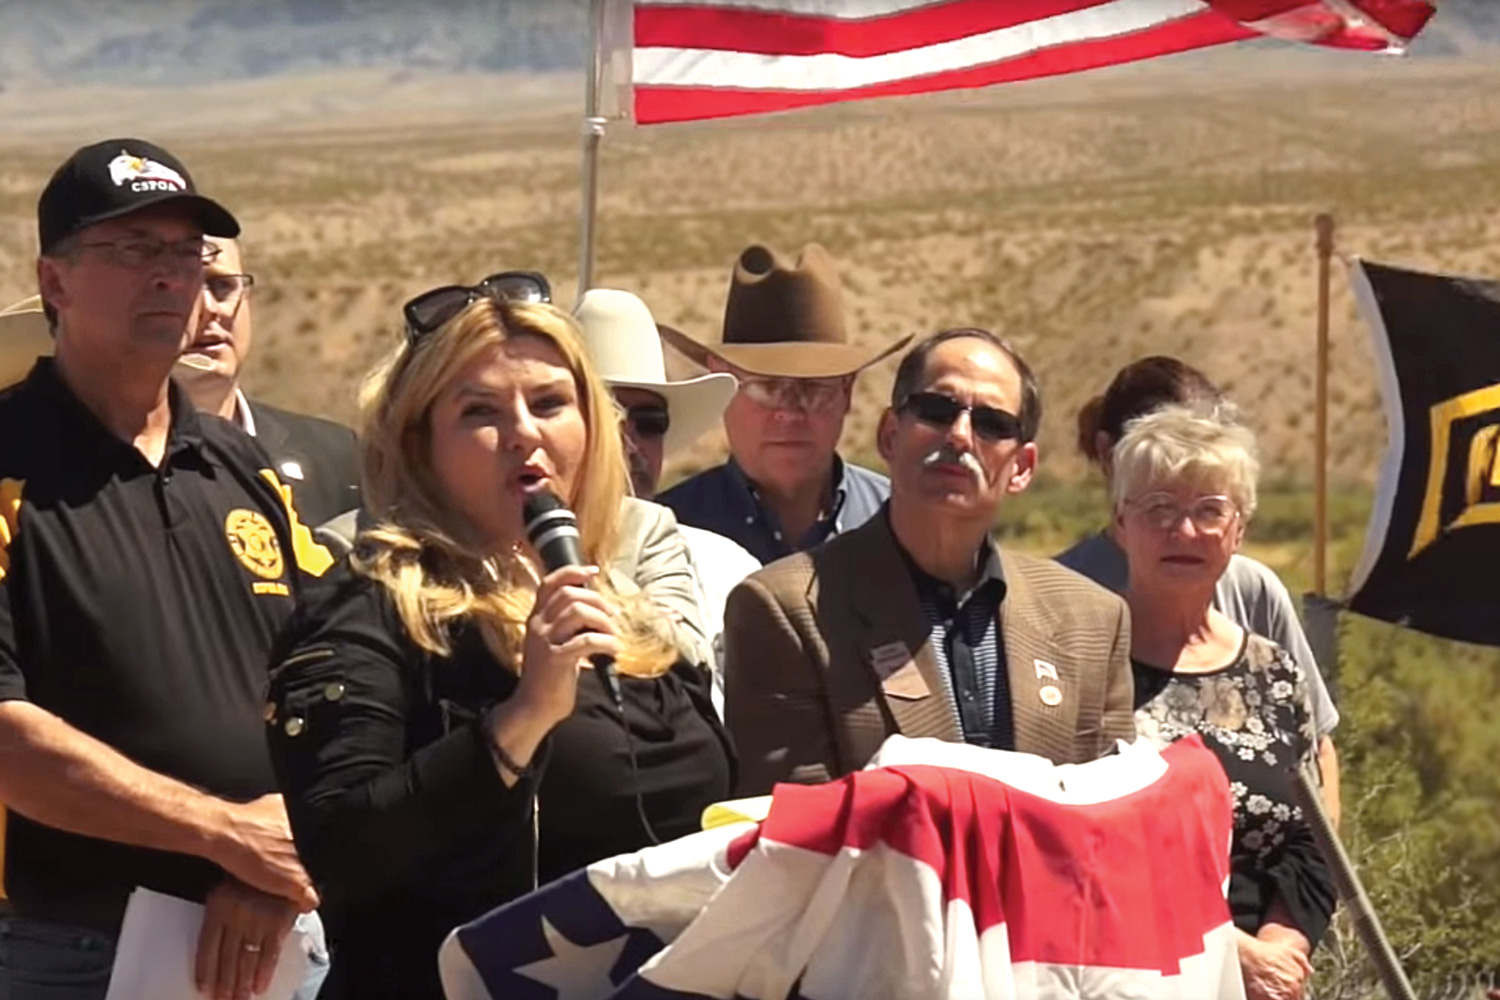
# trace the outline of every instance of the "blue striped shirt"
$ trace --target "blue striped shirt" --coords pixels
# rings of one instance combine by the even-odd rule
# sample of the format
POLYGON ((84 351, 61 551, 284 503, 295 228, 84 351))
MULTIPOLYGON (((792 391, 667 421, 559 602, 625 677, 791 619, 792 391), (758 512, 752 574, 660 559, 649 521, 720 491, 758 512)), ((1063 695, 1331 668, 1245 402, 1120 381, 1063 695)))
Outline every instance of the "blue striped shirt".
POLYGON ((929 628, 930 644, 946 687, 946 694, 967 743, 999 749, 1014 749, 1013 715, 998 613, 1007 589, 997 549, 987 540, 975 559, 984 566, 978 582, 965 594, 957 595, 951 585, 928 574, 902 548, 929 628))

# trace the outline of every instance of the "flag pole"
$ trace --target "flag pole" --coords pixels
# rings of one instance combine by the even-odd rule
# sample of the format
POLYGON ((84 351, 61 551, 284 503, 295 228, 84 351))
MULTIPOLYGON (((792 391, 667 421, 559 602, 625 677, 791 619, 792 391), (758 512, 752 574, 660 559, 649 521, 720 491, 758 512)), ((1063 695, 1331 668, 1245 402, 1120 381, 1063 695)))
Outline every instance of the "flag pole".
POLYGON ((593 284, 595 237, 598 185, 598 154, 607 121, 600 115, 601 49, 606 0, 590 0, 585 100, 582 139, 580 242, 577 293, 579 299, 593 284))
POLYGON ((1333 886, 1351 921, 1355 934, 1364 946, 1375 967, 1377 977, 1391 1000, 1415 1000, 1415 995, 1398 958, 1381 925, 1377 915, 1324 807, 1321 797, 1307 767, 1296 767, 1293 774, 1293 795, 1303 813, 1305 822, 1323 858, 1333 886))
POLYGON ((1330 287, 1331 260, 1334 247, 1335 220, 1330 213, 1319 213, 1315 220, 1317 256, 1318 260, 1315 389, 1315 493, 1313 593, 1321 597, 1327 594, 1328 502, 1328 387, 1329 365, 1330 287))

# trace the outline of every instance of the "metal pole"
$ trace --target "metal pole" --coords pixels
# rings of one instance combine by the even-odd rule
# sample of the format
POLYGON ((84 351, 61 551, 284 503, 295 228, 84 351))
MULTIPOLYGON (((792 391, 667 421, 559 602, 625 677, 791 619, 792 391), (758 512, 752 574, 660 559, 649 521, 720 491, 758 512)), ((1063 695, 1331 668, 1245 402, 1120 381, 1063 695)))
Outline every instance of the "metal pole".
POLYGON ((1398 958, 1388 940, 1371 903, 1323 807, 1321 798, 1307 767, 1297 767, 1294 774, 1294 795, 1327 867, 1335 889, 1349 916, 1356 935, 1364 946, 1374 966, 1378 977, 1390 1000, 1415 1000, 1415 996, 1398 958))
POLYGON ((598 153, 606 122, 599 114, 603 26, 606 0, 591 0, 590 8, 588 49, 589 54, 586 66, 586 82, 581 179, 581 209, 578 278, 578 298, 593 285, 595 229, 598 186, 598 153))
POLYGON ((1317 280, 1317 317, 1315 387, 1315 493, 1313 593, 1323 597, 1327 592, 1328 508, 1328 387, 1329 365, 1330 273, 1334 241, 1335 220, 1331 214, 1321 212, 1315 220, 1318 263, 1317 280))

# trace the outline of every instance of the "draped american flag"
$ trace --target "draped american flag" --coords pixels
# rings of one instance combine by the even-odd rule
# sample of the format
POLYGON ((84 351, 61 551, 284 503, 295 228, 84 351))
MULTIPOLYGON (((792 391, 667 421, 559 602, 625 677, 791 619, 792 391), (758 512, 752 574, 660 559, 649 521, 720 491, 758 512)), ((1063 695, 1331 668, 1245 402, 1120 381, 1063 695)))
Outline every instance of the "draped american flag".
POLYGON ((778 111, 838 101, 975 87, 1084 70, 1260 36, 1372 51, 1400 52, 1434 12, 1427 0, 934 0, 634 0, 631 57, 634 120, 646 124, 778 111))
POLYGON ((1056 766, 1041 757, 893 736, 869 768, 823 786, 778 785, 764 820, 728 825, 591 866, 456 930, 441 949, 439 963, 448 1000, 1116 1000, 1244 1000, 1234 934, 1225 897, 1233 807, 1223 768, 1195 735, 1159 753, 1142 741, 1091 764, 1056 766))

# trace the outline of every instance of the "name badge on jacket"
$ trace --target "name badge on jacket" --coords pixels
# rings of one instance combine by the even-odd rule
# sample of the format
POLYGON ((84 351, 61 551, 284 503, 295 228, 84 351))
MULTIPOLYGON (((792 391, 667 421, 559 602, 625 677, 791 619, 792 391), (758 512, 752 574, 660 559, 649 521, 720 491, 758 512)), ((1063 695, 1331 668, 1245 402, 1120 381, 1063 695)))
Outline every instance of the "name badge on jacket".
POLYGON ((881 683, 882 690, 888 696, 913 700, 926 697, 932 693, 905 643, 899 641, 876 647, 869 652, 872 666, 881 683))

